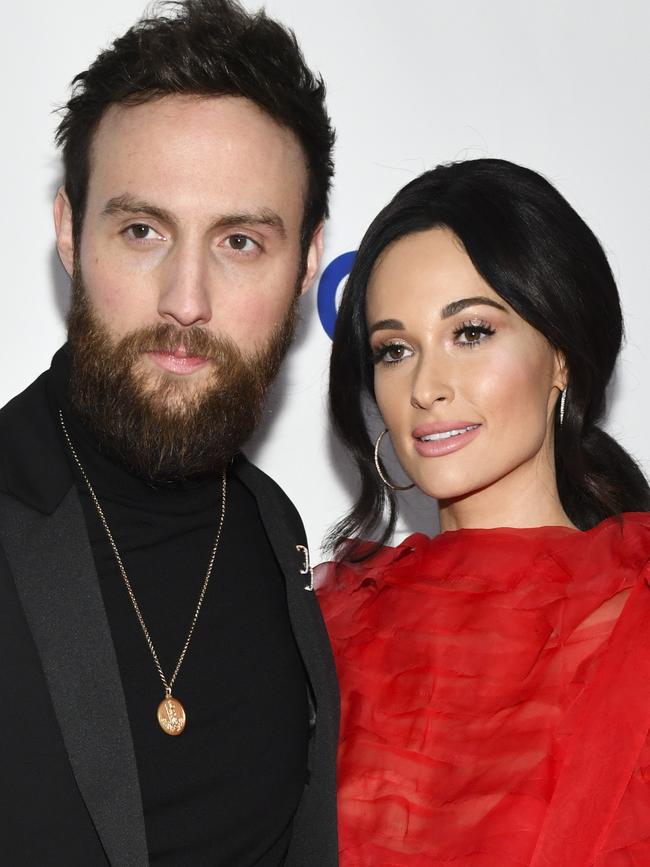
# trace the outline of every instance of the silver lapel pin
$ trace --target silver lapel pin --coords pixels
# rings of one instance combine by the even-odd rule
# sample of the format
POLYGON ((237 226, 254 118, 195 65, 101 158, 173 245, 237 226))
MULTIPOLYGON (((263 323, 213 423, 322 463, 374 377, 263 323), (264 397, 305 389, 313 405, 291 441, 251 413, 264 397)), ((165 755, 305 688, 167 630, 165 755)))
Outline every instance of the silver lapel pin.
POLYGON ((310 563, 310 555, 307 547, 303 545, 296 545, 296 549, 303 557, 303 563, 299 573, 302 575, 310 575, 309 582, 304 588, 306 591, 314 591, 314 580, 313 569, 310 563))

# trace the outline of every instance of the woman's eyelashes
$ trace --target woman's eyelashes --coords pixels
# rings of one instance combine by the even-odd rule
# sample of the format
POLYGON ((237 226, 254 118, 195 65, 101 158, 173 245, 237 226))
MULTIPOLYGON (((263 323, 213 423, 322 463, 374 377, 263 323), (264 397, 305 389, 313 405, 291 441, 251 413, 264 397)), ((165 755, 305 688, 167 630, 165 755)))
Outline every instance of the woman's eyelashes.
MULTIPOLYGON (((464 322, 453 328, 451 335, 453 345, 462 348, 476 348, 491 338, 496 332, 495 328, 486 321, 481 319, 473 319, 464 322)), ((389 339, 372 348, 372 364, 382 363, 386 366, 396 365, 414 355, 415 349, 409 344, 401 340, 389 339)))
POLYGON ((468 321, 463 323, 454 329, 453 335, 455 344, 464 347, 475 348, 495 334, 495 329, 486 321, 477 319, 468 321))
POLYGON ((373 364, 382 363, 387 366, 395 365, 412 355, 413 351, 411 347, 404 343, 396 341, 388 341, 372 349, 372 360, 373 364))

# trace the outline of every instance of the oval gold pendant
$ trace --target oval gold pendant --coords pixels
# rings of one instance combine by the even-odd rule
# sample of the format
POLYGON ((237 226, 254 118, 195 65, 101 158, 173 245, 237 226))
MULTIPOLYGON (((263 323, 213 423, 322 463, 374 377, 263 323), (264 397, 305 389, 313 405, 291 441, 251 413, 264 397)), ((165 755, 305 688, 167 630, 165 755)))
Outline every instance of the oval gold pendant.
POLYGON ((179 700, 168 694, 160 703, 157 710, 157 715, 158 721, 163 731, 170 736, 176 736, 182 733, 186 724, 186 715, 183 706, 179 700))

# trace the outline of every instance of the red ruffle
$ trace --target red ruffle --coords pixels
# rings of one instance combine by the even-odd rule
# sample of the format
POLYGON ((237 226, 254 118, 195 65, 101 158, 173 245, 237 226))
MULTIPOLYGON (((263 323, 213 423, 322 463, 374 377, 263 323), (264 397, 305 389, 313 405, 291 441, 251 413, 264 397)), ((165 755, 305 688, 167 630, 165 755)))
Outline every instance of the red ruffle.
POLYGON ((445 533, 433 539, 418 534, 360 564, 322 566, 319 595, 334 650, 341 686, 342 714, 339 759, 339 811, 342 867, 429 867, 459 865, 466 867, 628 867, 650 864, 650 748, 645 740, 650 726, 650 590, 645 583, 650 552, 650 515, 629 513, 623 520, 609 519, 585 534, 565 528, 466 530, 445 533), (563 830, 563 816, 571 818, 569 832, 563 830))

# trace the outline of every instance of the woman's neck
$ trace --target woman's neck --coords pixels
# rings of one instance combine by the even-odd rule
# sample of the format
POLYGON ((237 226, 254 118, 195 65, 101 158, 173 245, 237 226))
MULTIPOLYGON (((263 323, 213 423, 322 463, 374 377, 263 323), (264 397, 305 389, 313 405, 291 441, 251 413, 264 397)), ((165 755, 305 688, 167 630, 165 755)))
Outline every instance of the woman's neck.
POLYGON ((530 472, 530 468, 523 467, 481 490, 471 492, 463 496, 439 502, 441 531, 471 528, 561 526, 576 528, 562 507, 557 487, 554 471, 550 473, 530 472))

